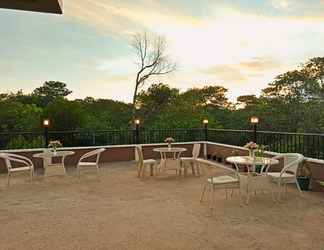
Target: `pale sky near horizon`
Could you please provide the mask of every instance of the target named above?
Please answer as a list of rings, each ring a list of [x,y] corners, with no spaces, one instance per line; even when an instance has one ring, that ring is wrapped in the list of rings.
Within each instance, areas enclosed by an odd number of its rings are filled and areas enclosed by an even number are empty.
[[[165,36],[168,43],[168,55],[179,65],[177,71],[160,79],[153,79],[147,83],[163,82],[183,90],[193,87],[201,87],[205,85],[221,85],[229,89],[228,97],[233,101],[237,96],[247,94],[258,94],[277,75],[295,68],[312,57],[324,56],[324,0],[166,0],[64,0],[64,15],[56,15],[0,9],[0,93],[21,90],[28,93],[45,81],[54,80],[65,82],[74,93],[69,98],[82,98],[89,96],[126,101],[131,101],[136,70],[135,55],[129,45],[131,34],[145,30],[154,33]]]

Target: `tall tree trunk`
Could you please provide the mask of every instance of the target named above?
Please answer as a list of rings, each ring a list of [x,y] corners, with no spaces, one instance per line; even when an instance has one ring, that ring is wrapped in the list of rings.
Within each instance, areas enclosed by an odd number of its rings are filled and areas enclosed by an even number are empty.
[[[136,103],[137,95],[139,84],[139,79],[141,71],[139,71],[137,75],[136,80],[134,92],[133,99],[133,119],[135,119],[136,111]]]

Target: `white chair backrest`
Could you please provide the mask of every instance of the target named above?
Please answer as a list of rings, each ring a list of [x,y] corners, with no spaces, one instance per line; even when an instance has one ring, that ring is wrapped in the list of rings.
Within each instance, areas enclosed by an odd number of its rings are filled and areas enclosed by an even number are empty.
[[[99,162],[100,156],[100,154],[106,150],[105,148],[99,148],[101,149],[97,149],[89,152],[81,156],[80,160],[78,161],[80,162],[85,159],[88,158],[89,158],[96,155],[96,164],[100,163]]]
[[[138,145],[136,146],[135,146],[138,158],[138,163],[141,164],[143,163],[144,159],[143,155],[142,146]]]
[[[199,157],[201,144],[195,143],[193,147],[193,149],[192,154],[194,159],[197,159]]]
[[[298,169],[298,168],[301,163],[304,159],[304,156],[300,154],[296,153],[285,153],[275,157],[274,158],[278,159],[283,158],[284,162],[284,166],[281,172],[288,172],[286,171],[293,173],[296,177]]]
[[[226,166],[222,164],[199,158],[198,161],[198,162],[204,166],[205,170],[204,172],[210,177],[214,177],[216,175],[213,173],[208,174],[208,172],[211,172],[206,169],[211,167],[214,168],[218,168],[224,170],[226,170],[229,174],[233,175],[233,177],[239,180],[240,180],[240,173],[238,167],[235,165],[234,164],[235,168],[231,168],[230,166]]]
[[[32,161],[28,158],[27,157],[16,154],[6,153],[1,153],[0,156],[1,159],[2,157],[5,161],[8,172],[11,168],[12,170],[12,166],[11,162],[15,162],[23,164],[29,166],[33,167],[33,165]]]

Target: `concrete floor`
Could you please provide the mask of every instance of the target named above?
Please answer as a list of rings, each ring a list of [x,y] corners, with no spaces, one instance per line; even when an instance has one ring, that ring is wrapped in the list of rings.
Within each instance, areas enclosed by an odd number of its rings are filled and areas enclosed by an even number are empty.
[[[158,177],[141,179],[136,178],[136,168],[133,162],[108,163],[102,168],[100,181],[98,181],[95,171],[83,172],[80,183],[72,168],[67,175],[44,178],[36,177],[33,184],[29,184],[26,176],[13,176],[11,188],[6,187],[6,175],[0,176],[0,249],[144,249],[295,249],[324,249],[324,200],[323,193],[306,192],[304,198],[300,198],[295,188],[291,187],[286,200],[281,203],[273,203],[270,194],[253,196],[249,205],[239,206],[237,193],[230,199],[226,200],[224,190],[218,190],[216,194],[216,202],[214,210],[210,210],[207,202],[199,203],[201,187],[207,177],[185,177],[176,176],[171,172]],[[219,174],[218,169],[214,174]]]

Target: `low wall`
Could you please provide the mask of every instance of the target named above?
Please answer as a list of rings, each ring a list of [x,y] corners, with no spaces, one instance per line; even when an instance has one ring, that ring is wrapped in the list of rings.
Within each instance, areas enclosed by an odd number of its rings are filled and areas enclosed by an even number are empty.
[[[92,150],[99,148],[106,148],[106,150],[101,154],[100,163],[119,161],[130,161],[135,160],[135,152],[134,145],[118,145],[116,146],[88,147],[70,148],[64,148],[60,150],[70,150],[75,152],[74,155],[66,157],[65,164],[69,167],[75,167],[78,161],[82,155]],[[248,152],[245,148],[241,147],[223,144],[207,142],[207,143],[199,141],[201,142],[174,143],[174,147],[183,147],[187,149],[187,151],[183,152],[181,156],[192,156],[193,143],[200,143],[201,145],[200,157],[215,155],[223,159],[233,155],[233,150],[237,151],[241,155],[248,155]],[[312,190],[320,190],[320,186],[316,182],[316,180],[324,180],[324,160],[306,158],[305,162],[310,168],[312,176],[312,184],[311,186]],[[36,168],[43,168],[43,163],[42,159],[33,157],[34,154],[42,152],[44,149],[31,149],[27,150],[12,150],[0,151],[0,152],[7,152],[19,154],[27,157],[32,160]],[[153,151],[154,148],[159,147],[165,147],[167,144],[142,144],[144,158],[146,159],[150,158],[155,159],[159,159],[160,157],[159,153]],[[0,172],[6,171],[6,168],[3,159],[0,158]],[[283,165],[282,160],[278,165],[271,167],[275,171],[280,171]],[[265,152],[266,155],[270,157],[277,155],[279,153],[269,152]]]
[[[75,155],[67,156],[65,160],[65,165],[68,167],[75,167],[77,164],[81,156],[90,151],[100,148],[105,148],[106,150],[101,154],[100,159],[100,163],[112,162],[119,161],[130,161],[135,160],[135,150],[134,145],[120,145],[116,146],[110,146],[70,148],[62,148],[59,150],[67,150],[75,152]],[[10,150],[0,151],[4,153],[13,153],[28,157],[33,163],[36,169],[43,168],[43,160],[32,156],[37,153],[43,152],[44,149],[27,149],[25,150]],[[156,159],[160,159],[160,154],[153,151],[154,148],[159,147],[165,147],[167,144],[142,144],[143,150],[143,154],[145,159],[151,158]],[[183,152],[181,156],[191,156],[192,148],[194,143],[175,143],[173,147],[182,147],[187,149],[187,151]],[[6,172],[6,167],[3,159],[0,158],[0,172]],[[201,150],[201,156],[203,156],[203,150]]]

